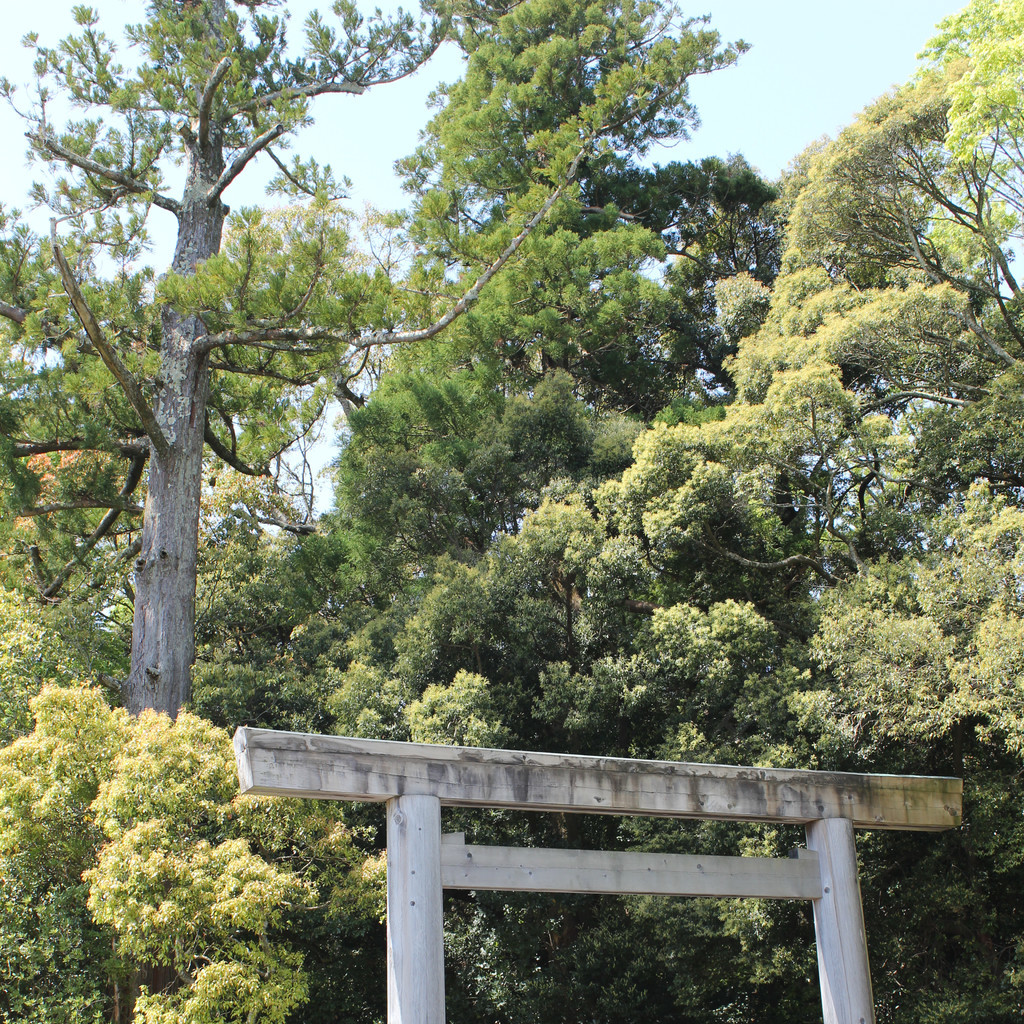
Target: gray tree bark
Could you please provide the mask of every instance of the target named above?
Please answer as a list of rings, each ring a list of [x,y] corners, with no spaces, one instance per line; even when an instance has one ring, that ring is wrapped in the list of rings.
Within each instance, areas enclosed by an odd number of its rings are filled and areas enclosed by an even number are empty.
[[[125,705],[133,715],[150,708],[175,717],[191,694],[191,667],[195,658],[195,602],[204,430],[210,385],[209,359],[199,343],[207,334],[199,317],[184,317],[166,305],[161,312],[161,365],[155,416],[170,446],[166,454],[152,451],[142,533],[142,547],[137,561],[130,673],[125,686]],[[211,203],[208,196],[224,169],[222,132],[212,123],[205,137],[191,140],[186,184],[180,210],[178,236],[171,270],[179,275],[193,273],[198,263],[219,252],[227,207],[217,198]]]

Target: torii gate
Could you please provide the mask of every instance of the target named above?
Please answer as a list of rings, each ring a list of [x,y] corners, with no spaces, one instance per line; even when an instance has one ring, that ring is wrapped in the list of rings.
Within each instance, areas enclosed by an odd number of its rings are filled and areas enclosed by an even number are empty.
[[[952,778],[855,774],[651,761],[433,745],[280,732],[241,727],[234,737],[242,793],[387,803],[387,880],[388,1024],[444,1024],[442,889],[446,888],[557,892],[806,899],[812,901],[824,1024],[875,1024],[853,828],[940,831],[960,824],[963,781]],[[441,805],[805,824],[808,847],[785,859],[466,846],[462,834],[441,836]]]

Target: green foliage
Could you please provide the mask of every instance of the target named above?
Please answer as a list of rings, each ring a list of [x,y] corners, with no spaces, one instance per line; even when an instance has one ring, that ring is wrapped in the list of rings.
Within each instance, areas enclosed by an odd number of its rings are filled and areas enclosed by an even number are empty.
[[[536,182],[558,177],[578,157],[579,202],[563,202],[552,213],[549,227],[534,232],[521,253],[448,336],[449,360],[500,367],[517,391],[531,387],[551,367],[567,371],[577,383],[577,392],[592,404],[649,418],[685,386],[704,363],[693,353],[715,330],[706,292],[716,279],[745,270],[772,276],[771,229],[760,215],[772,192],[741,160],[643,170],[637,162],[657,140],[685,134],[695,117],[688,96],[688,76],[731,64],[746,45],[723,46],[704,18],[685,19],[673,4],[636,3],[581,6],[556,0],[514,5],[485,31],[465,32],[459,38],[469,57],[465,78],[435,94],[438,109],[417,152],[401,164],[417,212],[410,233],[431,245],[430,259],[419,266],[425,286],[441,283],[451,270],[500,251],[539,198]],[[685,250],[703,267],[693,314],[680,315],[679,297],[656,279],[657,264]],[[730,250],[734,266],[721,259]],[[760,244],[761,258],[749,255]]]
[[[975,148],[992,146],[1001,159],[1006,159],[1003,145],[995,136],[994,128],[1014,139],[1020,127],[1017,72],[1022,58],[1021,39],[1024,32],[1024,7],[1015,1],[971,0],[960,13],[945,19],[939,24],[939,34],[930,41],[924,53],[935,65],[955,67],[958,73],[956,82],[951,91],[950,123],[946,141],[957,158],[969,160]]]
[[[16,592],[0,587],[0,744],[5,744],[31,730],[32,720],[29,704],[44,686],[70,680],[88,681],[118,668],[117,652],[108,635],[74,607],[40,608]]]
[[[299,550],[291,537],[267,537],[260,522],[259,507],[287,516],[287,505],[263,487],[227,469],[218,468],[218,487],[209,503],[204,502],[203,539],[197,594],[197,626],[198,658],[191,710],[227,729],[241,723],[320,732],[328,720],[323,704],[327,691],[316,689],[307,674],[310,666],[335,639],[331,628],[310,617],[326,599],[325,573],[330,571],[312,550]]]
[[[0,339],[0,466],[0,543],[8,554],[5,583],[36,589],[46,601],[66,596],[84,569],[94,569],[106,593],[97,603],[123,602],[124,570],[145,515],[147,463],[168,458],[158,433],[181,449],[181,432],[173,421],[182,400],[192,409],[190,421],[222,461],[247,474],[271,480],[270,463],[301,441],[324,411],[335,377],[343,391],[360,370],[347,374],[348,342],[367,326],[395,317],[387,274],[370,272],[352,253],[334,173],[314,160],[281,158],[293,133],[311,123],[311,99],[329,92],[356,92],[410,73],[436,49],[448,23],[426,11],[422,23],[409,13],[360,15],[351,2],[333,3],[330,16],[311,15],[297,47],[287,35],[289,16],[272,0],[169,2],[148,3],[145,20],[118,33],[103,30],[97,10],[75,7],[76,31],[54,46],[31,34],[37,83],[26,95],[5,79],[0,91],[25,122],[33,154],[44,173],[31,189],[32,203],[50,208],[67,237],[37,238],[11,210],[0,211],[0,307],[6,326]],[[275,161],[280,171],[270,190],[296,201],[281,211],[242,210],[221,233],[228,210],[220,195],[257,155]],[[152,211],[179,218],[173,271],[160,276],[145,264]],[[201,326],[203,339],[230,328],[249,328],[244,339],[201,357],[198,377],[175,361],[187,356]],[[53,262],[58,242],[95,322],[91,335]],[[252,349],[253,334],[304,328],[319,319],[315,336]],[[76,111],[65,125],[52,115],[55,96]],[[194,457],[187,492],[197,500],[202,466]],[[252,507],[257,516],[268,504],[265,493]],[[187,183],[176,199],[168,191],[179,181]],[[150,494],[151,518],[160,499]],[[181,513],[165,507],[165,521]]]
[[[409,727],[404,714],[412,699],[412,692],[409,686],[399,679],[386,675],[382,669],[355,661],[342,673],[335,671],[326,673],[327,685],[334,687],[327,703],[333,715],[335,728],[343,735],[403,740],[408,738]]]
[[[175,723],[150,712],[135,720],[108,706],[94,689],[47,687],[32,700],[35,729],[0,752],[0,880],[16,912],[4,919],[0,940],[6,949],[24,947],[24,958],[5,958],[5,996],[0,1004],[5,1020],[102,1019],[116,1003],[142,1021],[250,1019],[282,1022],[308,995],[302,953],[284,936],[316,900],[319,884],[329,893],[332,914],[375,914],[378,903],[345,877],[359,860],[338,815],[284,803],[279,810],[238,797],[233,754],[226,734],[185,713]],[[302,854],[286,844],[302,832]]]
[[[408,707],[407,712],[411,740],[418,742],[491,747],[501,747],[507,744],[507,733],[496,713],[488,682],[483,676],[460,670],[448,687],[434,684],[427,687],[422,696]]]
[[[364,409],[354,411],[349,418],[350,436],[339,461],[338,516],[356,547],[353,553],[377,592],[394,592],[441,555],[472,564],[500,532],[515,534],[526,511],[537,506],[552,479],[573,483],[613,473],[628,464],[631,442],[640,427],[615,415],[597,416],[573,396],[570,377],[554,372],[541,381],[532,397],[505,398],[490,388],[486,374],[466,373],[443,379],[421,373],[388,377]]]
[[[1024,625],[1021,582],[1024,553],[1024,521],[1020,510],[975,488],[961,505],[933,523],[935,555],[875,565],[832,602],[816,642],[820,657],[831,666],[841,685],[827,694],[815,695],[849,710],[829,718],[862,748],[927,741],[933,750],[947,747],[957,769],[955,748],[964,729],[977,731],[981,739],[1018,757],[1023,756],[1024,680],[1020,638]]]
[[[878,561],[848,586],[830,595],[814,648],[832,684],[801,694],[795,704],[829,758],[882,770],[951,774],[964,778],[964,827],[934,843],[872,835],[861,845],[868,871],[862,883],[880,894],[874,921],[875,960],[902,972],[901,986],[914,978],[924,995],[912,1016],[880,995],[893,1020],[1012,1020],[1021,1013],[1019,920],[1022,879],[1019,767],[1021,760],[1021,516],[1019,508],[978,488],[932,524],[933,543],[920,557]],[[929,957],[916,965],[906,957],[908,933],[923,936]],[[908,874],[897,866],[918,859],[918,867]]]
[[[364,405],[333,344],[306,332],[301,352],[222,346],[210,422],[230,458],[260,466],[319,415],[330,381],[349,402],[337,467],[336,506],[315,535],[265,537],[262,525],[295,519],[295,507],[258,478],[209,462],[202,520],[196,709],[219,726],[248,724],[379,738],[742,764],[962,776],[965,827],[939,836],[865,832],[858,840],[878,1017],[890,1024],[1019,1021],[1023,1008],[1024,539],[1020,297],[1010,257],[1020,233],[1018,117],[1004,90],[1016,72],[1019,3],[976,2],[942,25],[920,76],[871,105],[835,142],[816,144],[772,187],[738,157],[645,169],[637,161],[651,144],[693,124],[685,77],[735,59],[704,24],[654,4],[582,6],[534,0],[514,5],[451,4],[451,29],[469,56],[466,78],[442,89],[420,149],[404,163],[413,215],[371,217],[392,270],[412,251],[404,293],[354,253],[329,170],[299,160],[274,186],[310,199],[277,212],[246,210],[229,222],[222,250],[194,274],[164,277],[159,297],[225,331],[272,322],[290,344],[309,323],[390,325],[430,321],[442,296],[495,257],[566,171],[595,124],[611,127],[576,167],[576,185],[443,340],[390,352]],[[10,911],[0,926],[3,1019],[109,1019],[115,996],[141,1020],[373,1020],[382,1017],[383,857],[374,811],[237,798],[224,733],[195,717],[127,719],[90,691],[39,687],[117,667],[108,645],[125,613],[116,570],[76,615],[32,612],[8,590],[0,609],[4,739],[24,734],[0,755],[0,886]],[[449,1014],[465,1020],[790,1022],[818,1014],[811,915],[798,904],[470,893],[446,905]],[[51,350],[44,316],[65,317],[55,282],[30,261],[35,242],[10,220],[1,256],[2,286],[32,313],[6,334],[4,379],[26,402],[0,401],[0,450],[8,508],[51,501],[85,538],[97,520],[82,495],[124,489],[134,416],[81,354]],[[485,843],[778,856],[804,840],[797,828],[449,810],[446,823]],[[222,98],[226,109],[298,80],[361,66],[360,39],[381,29],[339,6],[340,30],[314,17],[305,58],[283,57],[282,24],[256,4]],[[135,88],[168,107],[196,84],[189,69],[132,77],[99,37],[41,54],[46,74],[78,74],[77,89]],[[215,63],[195,7],[154,4],[165,39],[143,30],[151,58]],[[153,337],[144,277],[89,292],[105,323],[131,322],[135,338]],[[4,520],[8,581],[32,583],[34,546],[54,532],[48,516]],[[84,407],[123,436],[86,460],[25,445],[74,422],[95,441]],[[86,152],[124,155],[123,137],[88,128]],[[223,128],[240,147],[265,123],[228,116]],[[291,128],[309,117],[303,96],[273,106]],[[57,203],[94,196],[87,178],[75,174]],[[400,18],[398,49],[410,55],[424,38]],[[144,376],[156,364],[140,344],[130,365]],[[119,253],[142,236],[125,220]],[[129,537],[108,541],[114,561]]]

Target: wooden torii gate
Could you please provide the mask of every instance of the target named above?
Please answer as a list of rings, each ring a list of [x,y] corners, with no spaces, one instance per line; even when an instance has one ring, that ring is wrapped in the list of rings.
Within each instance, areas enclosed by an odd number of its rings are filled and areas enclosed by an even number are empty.
[[[444,1024],[442,888],[800,899],[812,901],[824,1024],[874,1024],[875,1020],[854,840],[854,828],[940,831],[960,824],[962,783],[960,779],[855,774],[650,761],[421,744],[280,732],[242,727],[233,738],[243,793],[340,800],[387,802],[387,876],[388,1024]],[[467,846],[461,834],[441,836],[441,805],[804,824],[808,846],[787,859]]]

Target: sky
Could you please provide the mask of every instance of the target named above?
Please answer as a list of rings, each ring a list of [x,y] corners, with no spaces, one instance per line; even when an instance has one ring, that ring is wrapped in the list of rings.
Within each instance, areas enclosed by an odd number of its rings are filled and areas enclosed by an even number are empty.
[[[690,141],[651,154],[655,162],[741,153],[766,176],[774,177],[812,141],[840,130],[868,103],[915,72],[917,55],[932,34],[935,23],[962,7],[958,0],[704,0],[700,8],[683,5],[688,15],[710,13],[711,24],[727,42],[742,39],[752,47],[735,66],[690,81],[702,124]],[[400,208],[405,200],[391,165],[412,151],[428,116],[426,97],[439,81],[454,81],[462,69],[458,54],[448,49],[412,78],[362,95],[322,97],[313,110],[319,124],[302,139],[302,149],[353,180],[351,199],[358,210],[367,202],[379,208]],[[19,44],[25,33],[35,30],[43,43],[52,44],[73,27],[68,0],[4,0],[4,35],[0,45],[0,72],[18,85],[31,83],[31,53]],[[22,123],[5,105],[0,110],[0,138],[9,140],[0,153],[0,203],[25,208],[25,193],[33,175],[26,158]],[[125,23],[141,20],[144,0],[91,0],[109,34],[116,36]],[[238,180],[224,197],[233,206],[261,202],[261,190]],[[314,4],[309,0],[286,3],[299,23]],[[156,211],[167,222],[171,215]]]

